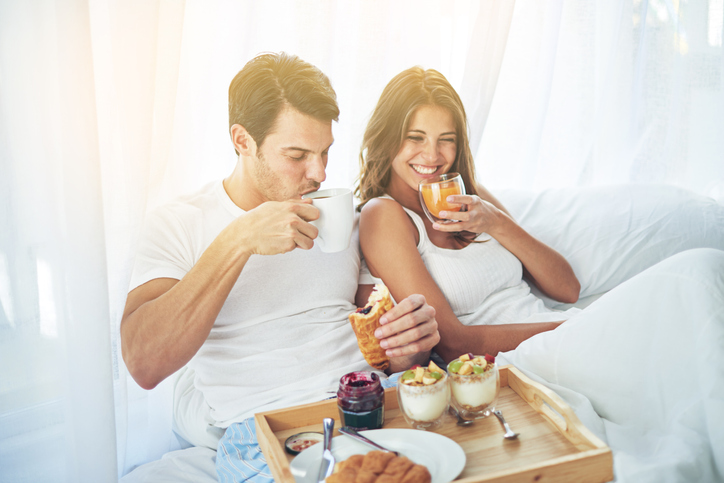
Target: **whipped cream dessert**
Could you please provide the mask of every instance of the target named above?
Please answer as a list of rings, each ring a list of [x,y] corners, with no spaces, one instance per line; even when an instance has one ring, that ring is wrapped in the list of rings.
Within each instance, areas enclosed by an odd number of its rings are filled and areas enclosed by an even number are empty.
[[[494,402],[499,392],[500,386],[497,368],[494,357],[487,355],[485,357],[466,354],[448,364],[448,372],[454,405],[460,411],[474,417],[483,414]]]
[[[448,406],[450,398],[450,393],[447,374],[432,361],[427,368],[418,366],[403,373],[398,382],[398,397],[399,405],[408,424],[419,429],[423,429],[439,423]]]

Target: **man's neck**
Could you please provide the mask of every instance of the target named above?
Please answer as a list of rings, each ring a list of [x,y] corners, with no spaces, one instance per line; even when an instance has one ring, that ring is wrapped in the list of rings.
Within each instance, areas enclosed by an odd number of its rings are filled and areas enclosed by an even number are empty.
[[[265,201],[253,184],[251,176],[245,172],[244,164],[240,158],[233,171],[228,177],[223,180],[223,186],[227,194],[236,205],[245,211],[255,208]]]

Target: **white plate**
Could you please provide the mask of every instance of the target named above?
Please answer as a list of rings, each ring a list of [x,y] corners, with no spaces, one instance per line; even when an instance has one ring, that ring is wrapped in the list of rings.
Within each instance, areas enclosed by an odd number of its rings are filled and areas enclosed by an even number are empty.
[[[463,449],[451,439],[436,433],[411,429],[381,429],[375,430],[360,431],[360,433],[375,442],[391,450],[396,451],[418,464],[426,466],[432,475],[432,483],[447,483],[455,479],[461,472],[465,466],[466,458]],[[291,471],[297,483],[316,483],[321,460],[322,444],[317,444],[303,451],[292,460],[290,466]],[[355,454],[365,454],[374,449],[369,446],[354,440],[348,436],[340,435],[332,439],[331,449],[336,461],[340,462]]]

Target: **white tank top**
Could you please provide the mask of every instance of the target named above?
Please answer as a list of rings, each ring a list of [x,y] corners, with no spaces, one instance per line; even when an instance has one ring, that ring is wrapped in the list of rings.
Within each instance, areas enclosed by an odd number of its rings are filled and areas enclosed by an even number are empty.
[[[447,299],[458,319],[465,325],[482,325],[556,321],[566,320],[580,310],[576,308],[563,312],[547,308],[541,299],[532,294],[529,285],[522,279],[523,267],[519,259],[488,234],[482,233],[475,239],[484,243],[472,243],[462,249],[447,249],[438,247],[432,243],[427,234],[423,221],[417,213],[403,207],[414,223],[419,233],[418,250],[430,274]],[[392,199],[388,195],[382,198]]]

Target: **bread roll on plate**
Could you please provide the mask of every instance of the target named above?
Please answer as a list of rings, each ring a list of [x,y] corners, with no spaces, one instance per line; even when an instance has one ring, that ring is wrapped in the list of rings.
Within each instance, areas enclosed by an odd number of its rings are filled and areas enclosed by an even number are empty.
[[[347,459],[335,465],[334,473],[324,481],[328,483],[431,483],[431,475],[428,469],[424,466],[416,464],[404,456],[397,456],[393,454],[380,451],[371,451],[364,455],[352,455]]]

